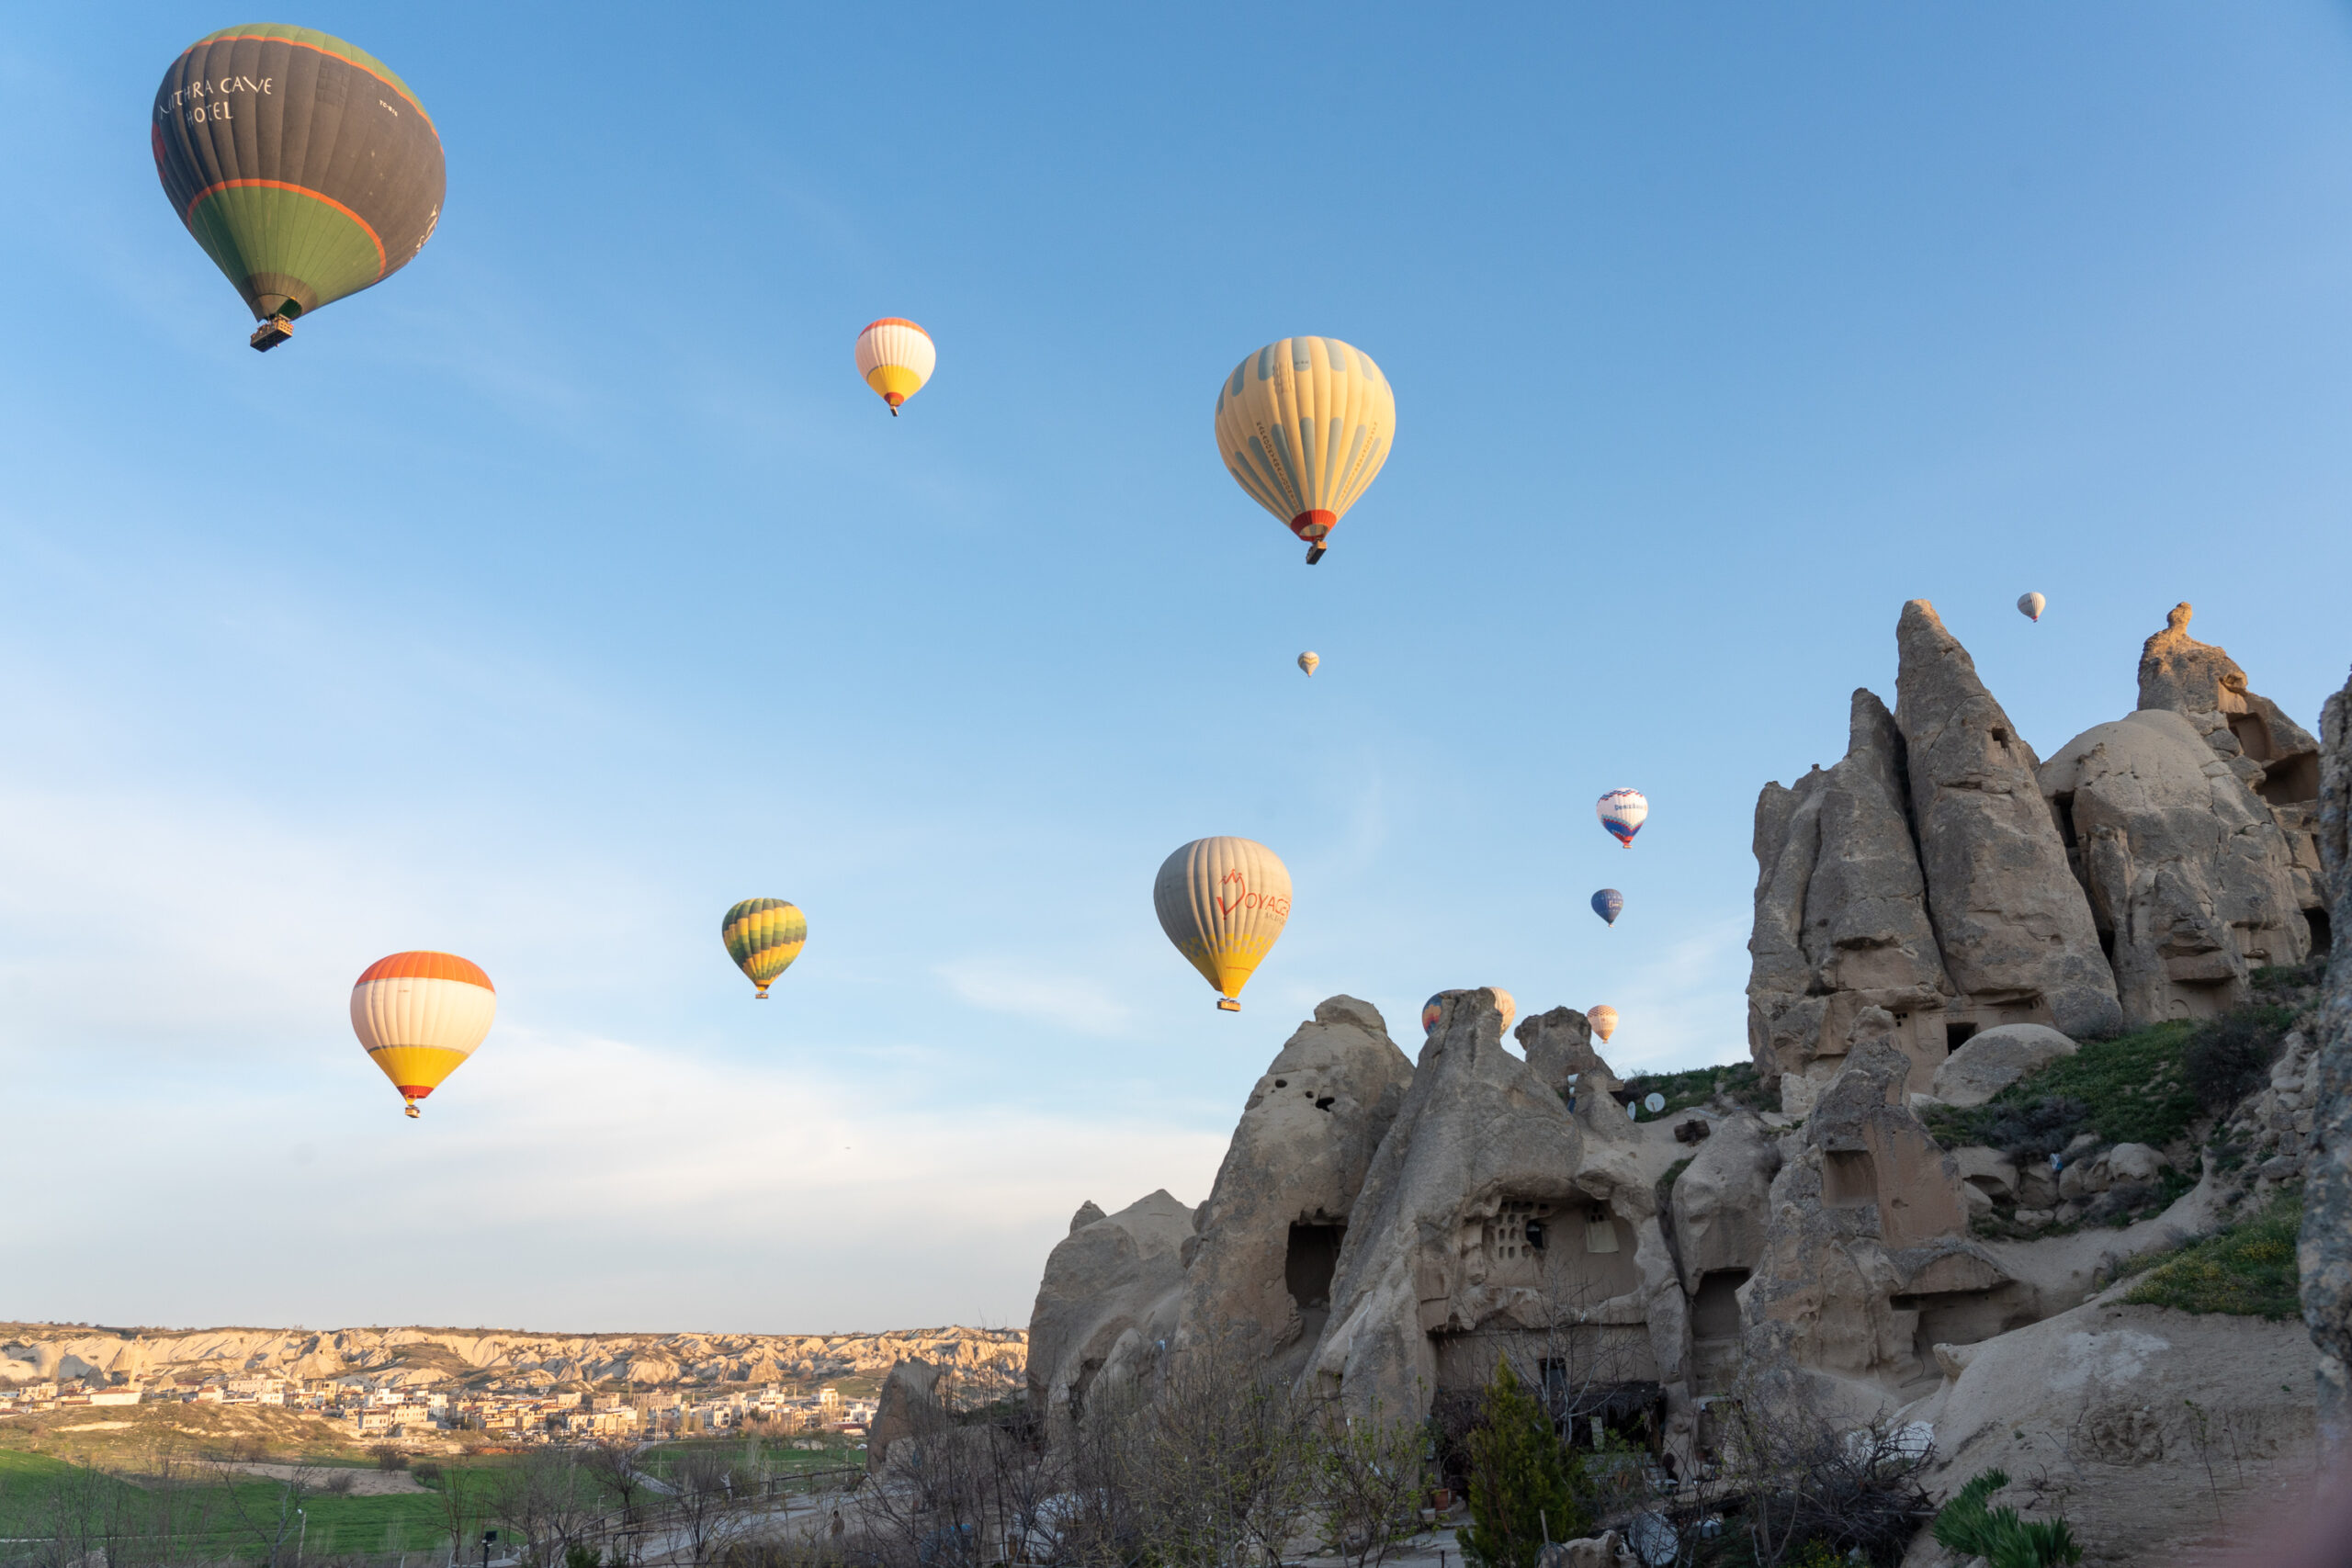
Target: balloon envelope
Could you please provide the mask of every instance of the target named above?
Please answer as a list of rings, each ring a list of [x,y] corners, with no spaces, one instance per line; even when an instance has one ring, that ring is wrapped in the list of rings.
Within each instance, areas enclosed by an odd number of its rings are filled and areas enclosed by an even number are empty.
[[[729,909],[722,920],[722,940],[730,957],[755,986],[755,999],[765,999],[769,986],[796,960],[806,942],[807,926],[803,912],[787,901],[772,898],[754,898],[741,901]]]
[[[490,979],[479,966],[458,955],[432,951],[414,951],[392,954],[369,966],[358,978],[350,999],[351,1024],[366,1051],[403,1098],[407,1115],[416,1116],[416,1106],[467,1059],[486,1035],[495,1017],[496,997]]]
[[[896,414],[898,408],[925,385],[935,368],[935,346],[927,333],[916,323],[903,319],[887,318],[869,323],[860,333],[854,352],[858,373]]]
[[[1617,889],[1604,888],[1593,894],[1590,900],[1591,908],[1611,927],[1625,905],[1623,895]]]
[[[1610,791],[1600,798],[1595,807],[1600,825],[1627,848],[1647,818],[1649,807],[1645,796],[1635,789],[1621,788]]]
[[[1213,837],[1189,842],[1170,855],[1157,873],[1153,893],[1156,912],[1166,936],[1219,992],[1219,1009],[1239,1011],[1238,994],[1285,926],[1291,905],[1291,882],[1283,863],[1265,845],[1237,837]]]
[[[1600,1004],[1591,1008],[1587,1016],[1593,1032],[1597,1034],[1604,1044],[1608,1043],[1617,1027],[1619,1017],[1617,1010],[1606,1004]]]
[[[443,149],[433,122],[410,89],[380,62],[342,39],[308,28],[266,23],[225,28],[197,40],[167,69],[155,96],[151,130],[156,169],[173,209],[259,318],[299,316],[378,283],[413,260],[435,231],[447,187]],[[255,333],[254,347],[269,347],[283,336]]]
[[[1296,337],[1276,341],[1244,359],[1219,387],[1213,423],[1221,457],[1238,486],[1303,540],[1317,547],[1377,476],[1389,452],[1396,415],[1392,388],[1368,355],[1335,338]]]
[[[2030,592],[2020,596],[2016,604],[2019,611],[2037,623],[2047,604],[2046,596],[2037,592]]]
[[[1312,677],[1320,662],[1319,656],[1311,650],[1300,653],[1297,660],[1298,666],[1307,676]]]

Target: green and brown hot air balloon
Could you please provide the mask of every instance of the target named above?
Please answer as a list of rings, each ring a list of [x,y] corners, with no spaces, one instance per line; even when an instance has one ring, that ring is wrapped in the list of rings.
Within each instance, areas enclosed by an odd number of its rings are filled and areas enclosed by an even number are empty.
[[[722,922],[722,938],[729,955],[756,987],[755,998],[765,999],[769,986],[794,962],[806,943],[807,923],[802,910],[786,900],[763,897],[742,900],[729,909]]]
[[[447,188],[443,150],[433,122],[410,89],[381,62],[350,44],[313,28],[259,23],[222,29],[191,44],[167,69],[154,100],[152,136],[158,174],[175,211],[262,321],[250,342],[259,351],[286,341],[294,319],[380,281],[413,258],[434,233]]]

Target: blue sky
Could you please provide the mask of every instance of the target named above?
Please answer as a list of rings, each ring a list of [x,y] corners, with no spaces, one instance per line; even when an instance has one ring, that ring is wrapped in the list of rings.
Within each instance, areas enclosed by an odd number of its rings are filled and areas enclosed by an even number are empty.
[[[0,1315],[171,1324],[389,1322],[797,1330],[1025,1319],[1043,1257],[1081,1199],[1202,1198],[1244,1093],[1295,1022],[1336,990],[1374,999],[1407,1043],[1429,991],[1500,984],[1527,1008],[1616,1004],[1620,1069],[1740,1058],[1755,791],[1839,754],[1851,688],[1891,693],[1899,604],[1929,597],[2041,751],[2132,706],[2137,646],[2177,600],[2303,723],[2345,676],[2352,454],[2352,25],[2324,6],[1275,7],[365,6],[322,3],[297,17],[383,57],[434,112],[449,160],[446,217],[418,262],[255,356],[243,307],[168,210],[143,130],[155,80],[187,41],[242,17],[174,3],[18,15],[0,45],[0,86],[21,126],[0,275],[19,307],[0,426],[0,1041],[10,1220]],[[1378,359],[1400,401],[1395,456],[1316,569],[1220,469],[1209,432],[1218,378],[1265,341],[1335,334]],[[413,1125],[349,1034],[345,998],[368,962],[420,945],[475,957],[501,988],[492,1038]],[[1163,942],[1148,895],[1167,852],[1212,832],[1261,839],[1291,867],[1295,914],[1235,1019]],[[800,903],[811,942],[763,1006],[718,945],[719,913],[752,894]],[[940,345],[934,382],[893,422],[851,368],[856,330],[886,313],[921,321]],[[1641,786],[1655,816],[1630,852],[1594,824],[1596,795]],[[1628,895],[1614,931],[1585,907],[1603,884]]]

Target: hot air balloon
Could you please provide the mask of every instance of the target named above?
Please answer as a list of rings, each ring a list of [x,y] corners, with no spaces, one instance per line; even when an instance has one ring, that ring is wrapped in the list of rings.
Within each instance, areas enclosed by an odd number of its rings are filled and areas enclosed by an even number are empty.
[[[263,352],[288,339],[295,319],[380,281],[413,260],[434,233],[447,187],[443,150],[434,124],[410,89],[380,62],[347,42],[313,29],[264,23],[226,28],[197,40],[167,69],[155,96],[151,133],[156,168],[173,209],[262,321],[249,342]]]
[[[393,953],[365,969],[356,984],[350,1000],[351,1022],[364,1048],[404,1099],[406,1116],[418,1117],[417,1101],[425,1098],[469,1057],[491,1030],[497,1000],[490,979],[479,966],[457,955],[429,950]]]
[[[1590,900],[1591,908],[1611,927],[1624,907],[1624,898],[1623,893],[1613,888],[1603,888],[1593,894]]]
[[[1320,661],[1318,655],[1311,650],[1300,653],[1296,661],[1300,669],[1310,678],[1314,675]]]
[[[861,332],[854,348],[856,368],[871,389],[886,401],[895,418],[900,406],[926,384],[935,367],[935,347],[928,334],[917,323],[899,318],[885,318],[870,323]]]
[[[1238,837],[1214,837],[1189,842],[1169,856],[1157,874],[1152,897],[1160,925],[1170,940],[1220,993],[1216,1006],[1222,1010],[1239,1011],[1238,995],[1284,928],[1291,906],[1291,883],[1284,864],[1264,845]]]
[[[2038,623],[2047,604],[2046,596],[2037,592],[2030,592],[2018,597],[2017,608],[2030,619]]]
[[[1515,1000],[1509,992],[1498,987],[1489,987],[1496,999],[1497,1007],[1501,1018],[1500,1032],[1508,1036],[1516,1016]],[[1427,1000],[1420,1015],[1425,1034],[1433,1030],[1439,1019],[1443,1000],[1448,997],[1463,993],[1448,991],[1435,994]]]
[[[766,999],[770,985],[796,960],[805,944],[808,926],[802,911],[787,901],[772,898],[752,898],[738,903],[728,911],[722,920],[722,938],[730,957],[756,987],[755,999]]]
[[[1649,808],[1645,796],[1639,791],[1628,788],[1613,789],[1599,798],[1596,808],[1600,823],[1625,847],[1630,848],[1631,842],[1645,820]]]
[[[1617,1026],[1619,1016],[1616,1009],[1606,1004],[1595,1005],[1588,1013],[1587,1017],[1592,1030],[1604,1044],[1608,1043]]]
[[[1215,408],[1215,431],[1221,457],[1240,487],[1309,545],[1308,565],[1322,558],[1330,531],[1380,472],[1393,441],[1396,414],[1393,389],[1368,356],[1336,338],[1295,337],[1274,342],[1242,361],[1221,385]]]

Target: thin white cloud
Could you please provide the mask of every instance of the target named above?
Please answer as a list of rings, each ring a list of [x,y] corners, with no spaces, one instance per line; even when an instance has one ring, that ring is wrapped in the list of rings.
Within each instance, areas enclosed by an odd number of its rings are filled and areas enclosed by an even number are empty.
[[[1639,1069],[1671,1070],[1747,1059],[1745,1033],[1727,1032],[1724,1021],[1744,1019],[1748,921],[1745,917],[1728,917],[1671,943],[1655,959],[1640,966],[1617,996],[1605,998],[1619,1010],[1622,1021],[1616,1037],[1603,1052],[1620,1073]]]
[[[1042,1020],[1087,1035],[1114,1036],[1125,1032],[1133,1011],[1105,985],[1078,976],[1023,971],[998,961],[970,958],[937,966],[934,972],[959,999],[985,1010]]]
[[[545,1326],[554,1311],[571,1327],[686,1326],[782,1331],[956,1320],[1024,1323],[1046,1256],[1082,1199],[1115,1209],[1160,1186],[1197,1202],[1222,1157],[1224,1138],[1121,1117],[1045,1115],[1012,1105],[933,1110],[875,1097],[803,1061],[743,1068],[641,1043],[514,1031],[469,1063],[411,1123],[385,1087],[294,1076],[194,1109],[163,1083],[111,1085],[102,1111],[76,1108],[71,1084],[33,1084],[13,1114],[85,1140],[102,1127],[107,1157],[87,1162],[74,1213],[109,1216],[107,1224],[44,1226],[44,1269],[0,1290],[0,1316],[277,1323],[426,1321]],[[208,1133],[193,1168],[187,1131],[199,1114]],[[62,1143],[16,1150],[35,1160],[62,1157]]]

